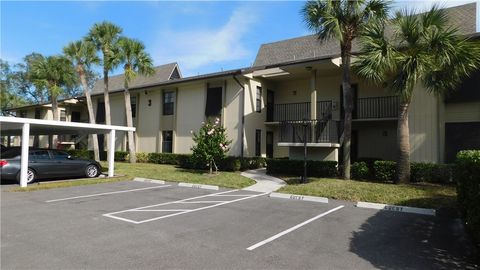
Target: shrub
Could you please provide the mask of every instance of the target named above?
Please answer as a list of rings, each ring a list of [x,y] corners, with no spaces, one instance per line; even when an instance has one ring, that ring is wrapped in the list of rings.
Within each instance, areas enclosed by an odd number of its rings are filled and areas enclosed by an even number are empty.
[[[225,154],[229,151],[229,146],[232,141],[227,139],[226,129],[220,124],[220,119],[216,118],[215,122],[207,121],[206,123],[202,123],[201,129],[197,132],[192,132],[195,145],[191,148],[192,152],[192,157],[196,164],[204,163],[208,165],[211,174],[215,164],[220,162],[226,157]],[[217,170],[217,167],[214,168]]]
[[[114,156],[114,160],[117,161],[127,161],[128,159],[128,152],[124,151],[116,151]]]
[[[218,165],[219,170],[226,171],[239,171],[241,167],[241,163],[239,158],[238,157],[228,156],[218,162],[217,167]]]
[[[297,175],[303,175],[303,160],[271,159],[266,159],[267,169],[267,174],[274,174]],[[318,177],[334,177],[338,175],[337,165],[337,161],[316,161],[309,160],[307,163],[307,176]]]
[[[148,161],[148,153],[141,152],[137,152],[139,153],[136,153],[137,162],[142,163],[147,163]]]
[[[396,168],[395,170],[396,164],[396,163],[392,161],[375,161],[373,166],[374,168],[374,177],[376,181],[385,182],[393,182],[395,178]]]
[[[245,158],[241,159],[240,158],[241,166],[240,170],[244,171],[245,170],[250,170],[262,168],[266,166],[266,159],[262,157],[243,157]]]
[[[456,166],[454,172],[455,179],[457,184],[457,197],[459,206],[463,217],[468,229],[473,235],[477,242],[480,242],[480,150],[468,150],[464,151],[460,151],[457,155],[456,160]]]
[[[369,179],[370,173],[370,171],[366,162],[356,162],[351,165],[351,173],[352,179],[362,180]]]
[[[94,157],[93,151],[89,151],[85,149],[76,149],[74,150],[65,150],[65,152],[69,153],[71,156],[84,159],[93,159]]]
[[[411,182],[420,182],[443,183],[447,183],[451,182],[451,177],[452,165],[443,164],[425,163],[411,163]]]

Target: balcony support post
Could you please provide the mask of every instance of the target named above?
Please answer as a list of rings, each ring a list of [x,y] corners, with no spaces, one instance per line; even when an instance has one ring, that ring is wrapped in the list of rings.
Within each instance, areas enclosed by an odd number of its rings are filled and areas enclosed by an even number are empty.
[[[318,124],[314,121],[317,120],[317,99],[316,78],[316,70],[311,68],[310,73],[310,95],[311,101],[310,99],[311,104],[310,109],[311,107],[310,114],[310,120],[314,120],[313,121],[311,125],[311,142],[315,142],[316,134],[315,135],[316,129],[316,124]]]

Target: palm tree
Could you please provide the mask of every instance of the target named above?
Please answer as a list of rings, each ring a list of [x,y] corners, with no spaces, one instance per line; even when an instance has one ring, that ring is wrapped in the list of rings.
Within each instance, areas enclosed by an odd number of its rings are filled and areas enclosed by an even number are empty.
[[[342,0],[311,0],[306,3],[301,12],[307,27],[311,30],[316,32],[320,40],[324,41],[332,38],[338,40],[340,46],[342,66],[342,81],[344,112],[343,147],[343,176],[346,180],[350,178],[350,151],[353,102],[353,95],[351,89],[351,77],[350,73],[352,44],[353,41],[371,20],[385,20],[389,7],[389,1],[375,0],[360,0],[356,1]]]
[[[77,82],[75,75],[75,72],[71,63],[65,56],[51,56],[47,57],[39,56],[33,61],[31,68],[31,78],[36,86],[44,86],[48,91],[51,103],[52,103],[53,120],[59,121],[58,102],[58,97],[63,94],[66,87],[73,87]],[[55,135],[52,142],[56,141]],[[51,146],[55,147],[55,143]]]
[[[124,95],[126,112],[127,126],[132,127],[133,125],[131,103],[130,99],[129,84],[138,74],[147,75],[153,75],[155,71],[153,67],[152,59],[149,54],[145,52],[145,47],[142,42],[134,39],[126,38],[121,38],[118,43],[119,55],[119,61],[124,64]],[[134,136],[133,131],[128,131],[129,159],[131,163],[136,163],[136,156]]]
[[[90,68],[91,64],[99,64],[99,59],[96,54],[96,49],[94,44],[88,41],[82,40],[71,42],[63,48],[64,55],[75,65],[75,69],[77,73],[80,80],[87,103],[87,107],[89,116],[89,121],[91,124],[95,124],[95,118],[90,92],[87,81],[88,71]],[[98,138],[97,134],[92,134],[93,147],[95,160],[100,161]]]
[[[122,32],[122,28],[110,22],[105,21],[103,22],[94,24],[90,31],[85,39],[92,42],[96,46],[97,50],[101,51],[103,55],[103,69],[104,91],[105,116],[106,124],[111,126],[111,118],[109,96],[108,73],[111,70],[115,68],[118,63],[116,57],[115,53],[118,40]],[[108,140],[108,135],[106,136],[107,145],[109,145]]]
[[[480,67],[480,43],[472,41],[467,38],[459,36],[455,28],[449,26],[446,12],[434,6],[428,12],[418,15],[410,11],[397,12],[391,23],[393,34],[385,36],[385,25],[380,23],[374,23],[366,31],[361,40],[362,51],[354,66],[358,74],[362,77],[379,84],[385,84],[400,97],[399,114],[397,133],[397,142],[398,154],[396,183],[408,183],[410,179],[410,153],[408,115],[409,106],[414,94],[414,87],[421,83],[427,91],[436,94],[441,94],[451,91],[470,73]]]

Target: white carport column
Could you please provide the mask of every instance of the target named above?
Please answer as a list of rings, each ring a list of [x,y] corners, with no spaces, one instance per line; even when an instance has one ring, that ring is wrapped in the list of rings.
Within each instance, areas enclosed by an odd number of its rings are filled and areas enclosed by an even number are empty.
[[[114,163],[115,145],[115,138],[116,140],[115,133],[115,129],[112,129],[110,132],[110,137],[108,151],[108,177],[113,177],[114,175]]]
[[[28,162],[29,142],[30,124],[28,123],[24,123],[22,129],[21,150],[21,161],[20,182],[20,186],[23,187],[27,187],[27,180]]]

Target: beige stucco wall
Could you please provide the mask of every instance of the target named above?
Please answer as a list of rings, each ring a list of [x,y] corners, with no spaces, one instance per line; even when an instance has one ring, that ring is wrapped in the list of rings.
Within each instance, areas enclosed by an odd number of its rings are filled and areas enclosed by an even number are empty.
[[[338,156],[338,148],[316,147],[309,147],[307,150],[307,156],[309,160],[321,160],[336,161]],[[290,156],[290,159],[303,160],[304,156],[304,148],[302,147],[289,147]]]
[[[439,162],[440,152],[438,120],[438,101],[437,97],[427,92],[421,85],[416,85],[409,110],[409,122],[410,138],[411,160],[413,162]]]
[[[244,156],[249,157],[255,156],[255,133],[257,129],[261,131],[261,156],[266,156],[266,127],[264,123],[266,119],[266,115],[265,102],[267,93],[267,89],[271,86],[263,80],[263,86],[261,81],[255,79],[251,79],[245,83],[245,112],[244,110],[245,118],[245,135],[244,152]],[[262,93],[261,112],[256,112],[256,96],[257,86],[262,87]]]
[[[353,130],[356,130],[358,135],[358,158],[377,158],[385,160],[396,160],[396,154],[395,150],[396,140],[396,127],[397,129],[396,121],[365,121],[361,122],[353,122]]]

